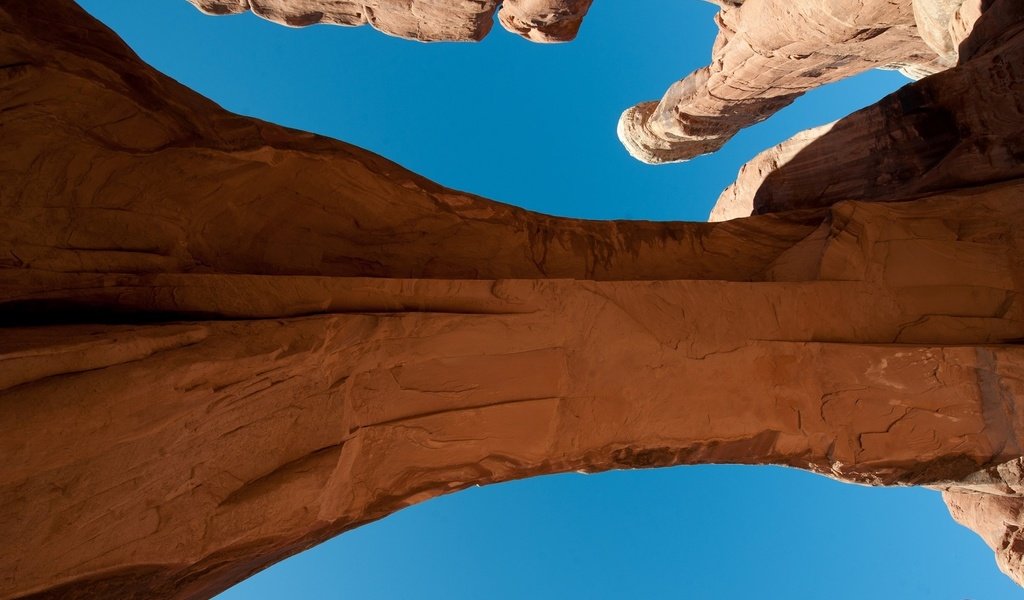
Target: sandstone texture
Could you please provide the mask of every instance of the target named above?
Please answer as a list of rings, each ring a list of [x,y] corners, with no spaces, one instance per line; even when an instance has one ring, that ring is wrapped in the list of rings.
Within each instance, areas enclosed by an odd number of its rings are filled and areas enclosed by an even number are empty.
[[[935,190],[983,185],[1024,175],[1024,2],[997,1],[976,22],[979,36],[961,45],[961,65],[902,88],[880,102],[833,123],[804,133],[764,152],[742,168],[736,182],[723,192],[712,212],[712,221],[799,208],[824,207],[845,200],[893,201],[923,195]]]
[[[233,115],[147,67],[112,34],[67,0],[0,4],[0,271],[0,535],[11,551],[0,554],[0,597],[206,598],[284,557],[414,503],[471,486],[548,473],[708,463],[783,464],[870,485],[926,485],[942,489],[954,517],[983,536],[1003,570],[1023,584],[1020,500],[1024,385],[1024,181],[1005,155],[992,151],[992,171],[972,179],[937,176],[924,188],[911,175],[878,203],[870,188],[844,199],[767,204],[759,215],[717,223],[592,222],[547,217],[444,188],[366,151],[332,140]],[[988,28],[973,27],[971,57],[933,81],[976,82],[977,103],[1022,102],[1020,70],[995,58],[1018,49],[1019,20],[996,1]],[[960,132],[962,139],[1006,140],[1018,117],[990,118],[953,106],[978,129]],[[278,2],[204,3],[210,11],[268,10]],[[909,110],[877,125],[899,139],[916,114]],[[553,33],[555,22],[528,11],[506,19]],[[842,159],[867,170],[875,148],[861,144]],[[809,141],[829,145],[843,123]],[[522,2],[521,7],[570,3]]]
[[[992,0],[803,0],[783,2],[776,0],[710,0],[721,8],[716,18],[719,31],[709,64],[673,84],[659,101],[642,102],[624,111],[618,123],[618,136],[633,157],[651,164],[683,161],[718,150],[740,130],[773,115],[808,90],[874,68],[897,69],[916,79],[947,69],[960,60],[960,47]],[[293,26],[327,23],[346,25],[368,24],[390,35],[425,41],[476,41],[489,34],[495,9],[502,27],[536,42],[559,42],[574,39],[593,0],[358,0],[188,0],[206,13],[223,14],[249,11],[274,21]]]
[[[385,34],[421,41],[478,41],[490,33],[496,9],[499,22],[507,30],[536,42],[562,42],[574,39],[593,0],[256,0],[187,0],[205,13],[216,15],[232,14],[250,11],[259,16],[288,26],[299,27],[321,23],[348,26],[369,25]]]
[[[619,123],[619,137],[633,156],[651,164],[683,161],[717,150],[742,128],[766,119],[810,89],[874,68],[897,69],[915,80],[954,66],[960,59],[961,45],[969,36],[979,18],[993,2],[987,0],[803,0],[792,3],[773,0],[715,0],[722,7],[716,19],[720,29],[710,64],[672,85],[660,101],[637,104],[623,113]]]
[[[1021,560],[1024,556],[1024,534],[1021,530],[1021,526],[1024,522],[1024,499],[1019,496],[1008,496],[957,491],[945,491],[943,496],[952,516],[960,523],[979,533],[988,545],[995,550],[997,563],[1002,571],[1008,575],[1019,585],[1024,586],[1024,565]]]

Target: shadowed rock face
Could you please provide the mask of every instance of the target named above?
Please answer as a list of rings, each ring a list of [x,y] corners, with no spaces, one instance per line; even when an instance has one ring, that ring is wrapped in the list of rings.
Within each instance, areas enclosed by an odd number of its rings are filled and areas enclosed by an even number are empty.
[[[682,161],[718,150],[740,129],[761,121],[788,105],[809,89],[874,68],[898,68],[912,76],[924,76],[954,64],[948,56],[940,56],[922,39],[911,0],[846,0],[781,2],[774,0],[747,0],[737,3],[723,2],[716,19],[719,29],[710,64],[672,85],[660,101],[641,103],[624,112],[619,123],[619,137],[633,156],[651,164]]]
[[[719,31],[709,64],[672,85],[660,101],[641,103],[626,110],[618,122],[618,136],[633,157],[651,164],[683,161],[718,150],[741,129],[766,119],[810,89],[874,68],[898,69],[916,79],[956,65],[961,44],[992,0],[804,0],[781,2],[777,0],[711,0],[722,8],[716,17]],[[490,30],[494,10],[500,5],[498,20],[508,30],[534,41],[555,42],[574,39],[592,0],[446,0],[377,1],[300,0],[188,0],[205,12],[220,14],[250,10],[263,17],[292,26],[326,23],[353,25],[368,23],[385,33],[411,39],[464,41],[482,39]]]
[[[227,113],[142,64],[114,35],[66,0],[0,5],[0,181],[0,431],[0,534],[15,550],[0,555],[0,597],[206,598],[273,562],[410,504],[470,486],[553,472],[712,463],[783,464],[874,485],[928,485],[943,489],[954,517],[983,534],[1004,570],[1021,583],[1019,458],[1024,437],[1024,348],[1024,252],[1024,182],[1014,173],[973,186],[942,178],[907,202],[873,203],[871,197],[717,223],[592,222],[546,217],[444,188],[356,147]],[[1007,16],[993,26],[992,51],[1014,47]],[[1022,97],[1015,70],[1008,72],[988,93]]]
[[[799,208],[825,207],[844,200],[893,201],[957,187],[977,186],[1024,176],[1024,6],[1022,2],[996,0],[977,21],[978,36],[962,45],[960,55],[962,65],[902,88],[876,104],[829,125],[807,131],[764,152],[742,168],[736,182],[723,192],[712,212],[712,221]]]

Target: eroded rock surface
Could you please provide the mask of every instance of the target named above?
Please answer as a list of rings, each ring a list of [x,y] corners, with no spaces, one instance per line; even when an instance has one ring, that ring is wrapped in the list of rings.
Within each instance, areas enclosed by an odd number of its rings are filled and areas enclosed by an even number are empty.
[[[768,118],[810,89],[874,68],[899,69],[914,80],[943,70],[957,63],[959,43],[970,34],[986,0],[853,0],[780,2],[776,0],[746,0],[741,2],[721,1],[717,22],[720,29],[710,64],[672,85],[660,101],[641,103],[624,112],[619,123],[619,137],[633,156],[651,164],[682,161],[717,150],[743,128]]]
[[[1016,498],[1013,466],[1024,442],[1024,347],[1024,251],[1024,181],[1014,175],[976,187],[945,180],[907,202],[873,203],[869,198],[718,223],[591,222],[547,217],[443,188],[356,147],[227,113],[142,64],[116,37],[66,0],[0,5],[0,170],[0,326],[0,506],[0,535],[14,550],[0,555],[0,597],[203,598],[301,549],[416,502],[473,485],[554,472],[709,463],[785,464],[864,484],[928,484],[945,490],[953,513],[993,545],[1005,570],[1020,562],[1019,544],[1005,540],[1014,509],[990,498]]]
[[[266,19],[290,26],[306,26],[320,23],[349,26],[369,25],[386,34],[422,41],[477,41],[489,34],[497,8],[499,21],[505,29],[536,42],[562,42],[574,39],[592,0],[278,0],[187,0],[207,14],[222,15],[250,11]]]
[[[1019,478],[1008,494],[990,493],[980,493],[970,490],[954,488],[943,492],[943,496],[952,516],[956,521],[978,533],[987,544],[995,551],[997,566],[1018,585],[1024,586],[1024,499]],[[1012,465],[1019,467],[1019,461],[1012,461]]]
[[[803,0],[783,2],[776,0],[711,0],[721,8],[715,19],[719,29],[710,63],[672,85],[660,100],[640,103],[624,111],[618,123],[618,136],[631,155],[650,164],[683,161],[718,150],[741,129],[766,119],[810,89],[874,68],[899,69],[914,80],[947,69],[960,60],[960,47],[992,0]],[[348,25],[370,24],[384,33],[417,40],[480,40],[490,31],[493,11],[500,6],[497,19],[508,30],[538,42],[573,40],[593,0],[414,0],[410,2],[327,0],[188,0],[206,12],[216,15],[250,10],[266,18],[296,27],[321,22]]]
[[[976,23],[981,35],[963,44],[960,55],[963,65],[904,87],[881,101],[834,123],[806,132],[762,153],[742,168],[736,182],[723,192],[712,212],[711,220],[722,220],[761,213],[827,206],[845,200],[892,201],[923,195],[935,190],[982,185],[1024,176],[1024,12],[1024,3],[1013,0],[996,0]]]

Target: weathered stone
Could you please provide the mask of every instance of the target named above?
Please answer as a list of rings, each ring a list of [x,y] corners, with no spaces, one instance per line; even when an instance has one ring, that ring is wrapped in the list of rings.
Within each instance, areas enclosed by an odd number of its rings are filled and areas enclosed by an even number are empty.
[[[716,18],[720,30],[710,64],[672,85],[660,101],[641,103],[623,112],[618,124],[618,136],[632,156],[652,164],[682,161],[717,150],[741,129],[771,116],[808,90],[874,68],[898,69],[916,80],[957,64],[959,48],[990,1],[982,0],[853,0],[780,2],[776,0],[712,0],[722,8]],[[368,23],[389,35],[421,40],[481,40],[489,31],[498,0],[356,0],[187,0],[209,14],[228,14],[249,10],[268,19],[296,27],[321,22],[345,25]],[[559,42],[573,40],[593,0],[508,0],[500,3],[499,20],[506,29],[536,42]]]
[[[978,186],[940,177],[929,190],[894,204],[858,200],[719,223],[592,222],[546,217],[444,188],[356,147],[227,113],[141,63],[116,37],[66,0],[0,5],[0,169],[0,431],[0,534],[11,550],[0,555],[0,597],[205,597],[288,555],[413,503],[470,486],[553,472],[709,463],[786,464],[849,481],[885,485],[920,484],[942,488],[956,518],[979,531],[994,548],[1005,571],[1018,572],[1022,552],[1007,524],[1018,518],[1024,383],[1024,274],[1024,181],[1016,174]],[[980,59],[1014,41],[1004,21],[984,41],[973,36],[961,45]],[[1022,97],[1012,68],[994,93]]]
[[[773,0],[747,0],[739,4],[724,3],[716,19],[720,29],[710,65],[700,69],[670,87],[660,102],[645,102],[626,110],[619,122],[619,137],[633,156],[647,163],[660,163],[682,161],[717,150],[739,130],[767,118],[810,89],[873,68],[897,68],[916,78],[955,64],[949,57],[940,57],[921,37],[915,18],[916,5],[909,0],[855,0],[780,2]],[[924,11],[932,19],[940,11]]]
[[[1019,585],[1024,586],[1024,497],[971,492],[955,490],[943,491],[943,497],[953,517],[956,521],[978,533],[987,544],[995,551],[996,561],[1000,569]]]
[[[987,35],[977,38],[998,41],[994,46],[973,42],[966,46],[963,65],[906,86],[879,102],[838,121],[806,132],[763,152],[742,168],[736,182],[723,192],[710,216],[716,221],[759,213],[828,206],[843,200],[893,201],[918,196],[936,190],[982,185],[1024,176],[1024,104],[1021,100],[1024,83],[1024,3],[1014,0],[996,0],[976,25]]]
[[[562,42],[574,39],[593,0],[515,0],[503,2],[498,14],[499,21],[506,30],[516,33],[534,42]]]
[[[187,0],[207,14],[231,14],[249,11],[269,20],[291,26],[305,26],[321,23],[349,26],[368,24],[386,34],[422,41],[476,41],[486,36],[491,29],[495,9],[500,5],[499,20],[506,29],[536,42],[560,42],[574,39],[592,0],[445,0]]]

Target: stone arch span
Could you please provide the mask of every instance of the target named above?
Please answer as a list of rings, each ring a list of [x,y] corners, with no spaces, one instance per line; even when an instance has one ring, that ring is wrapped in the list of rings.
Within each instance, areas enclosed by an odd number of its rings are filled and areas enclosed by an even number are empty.
[[[441,187],[376,156],[343,143],[232,115],[145,66],[112,34],[66,0],[0,6],[0,120],[9,143],[1,145],[0,305],[4,322],[0,346],[0,506],[0,535],[17,545],[0,559],[0,594],[11,597],[205,597],[294,552],[415,502],[464,487],[553,472],[711,463],[785,464],[864,484],[940,486],[956,517],[983,533],[1006,571],[1019,579],[1019,547],[1008,524],[1018,512],[1023,340],[1020,179],[994,177],[968,188],[951,186],[889,204],[858,200],[715,223],[592,222],[546,217]],[[990,53],[1021,52],[1020,21],[1007,17]],[[1019,93],[1019,73],[1007,67],[1002,93]],[[992,127],[1020,124],[1003,114]]]

